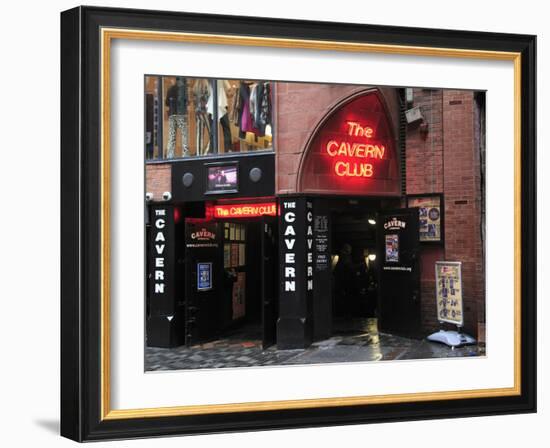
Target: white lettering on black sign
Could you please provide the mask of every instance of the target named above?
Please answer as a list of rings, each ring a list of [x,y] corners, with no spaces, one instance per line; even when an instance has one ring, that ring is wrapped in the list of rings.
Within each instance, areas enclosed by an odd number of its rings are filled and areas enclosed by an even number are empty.
[[[295,227],[296,215],[296,202],[283,202],[283,222],[284,228],[283,237],[285,246],[284,263],[284,288],[285,292],[292,291],[296,291],[296,281],[295,252],[292,252],[294,249],[296,241],[296,231]]]
[[[389,230],[396,230],[407,227],[406,226],[406,222],[405,222],[394,217],[384,223],[384,229]]]
[[[307,291],[313,290],[313,216],[312,207],[313,207],[311,202],[306,202],[306,210],[307,208],[306,217],[307,224],[306,231],[307,255]]]
[[[165,278],[165,258],[164,254],[165,250],[165,237],[163,229],[165,228],[166,222],[165,218],[166,214],[166,209],[156,209],[155,212],[154,227],[155,231],[154,242],[154,293],[160,294],[164,294],[165,286],[164,280]]]

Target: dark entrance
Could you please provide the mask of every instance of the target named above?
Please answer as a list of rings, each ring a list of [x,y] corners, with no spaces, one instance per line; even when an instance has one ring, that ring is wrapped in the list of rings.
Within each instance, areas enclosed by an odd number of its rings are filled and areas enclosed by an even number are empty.
[[[334,211],[332,215],[332,239],[333,293],[332,298],[333,302],[334,332],[338,332],[342,321],[359,318],[375,317],[377,301],[376,240],[376,212],[366,207],[354,210],[347,209]],[[344,322],[347,328],[349,323]]]
[[[277,275],[278,265],[277,226],[277,218],[265,216],[262,220],[261,257],[261,280],[262,284],[261,288],[262,300],[262,325],[263,329],[262,340],[263,349],[276,343],[276,325],[278,314],[278,279]]]
[[[380,330],[397,334],[412,336],[418,335],[420,324],[420,291],[419,246],[418,209],[399,209],[397,210],[384,210],[378,214],[377,223],[378,230],[377,234],[379,261],[379,304]]]
[[[265,216],[251,219],[213,220],[187,220],[186,225],[185,263],[186,345],[190,346],[221,338],[245,343],[249,346],[260,345],[267,347],[275,342],[275,324],[277,317],[277,280],[276,276],[277,262],[277,239],[276,218]]]
[[[223,290],[221,279],[223,263],[220,248],[222,242],[220,224],[212,221],[192,220],[186,220],[185,227],[185,323],[185,345],[192,345],[213,337],[219,331],[222,316],[219,309],[219,297]]]

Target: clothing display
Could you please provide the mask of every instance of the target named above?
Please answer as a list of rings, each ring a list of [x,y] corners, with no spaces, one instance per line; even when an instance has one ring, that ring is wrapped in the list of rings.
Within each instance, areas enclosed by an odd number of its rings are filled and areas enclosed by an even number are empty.
[[[261,136],[264,136],[267,125],[271,125],[272,117],[271,92],[270,82],[266,82],[258,84],[257,95],[255,119],[255,127],[258,129]]]
[[[154,95],[149,93],[145,94],[145,134],[146,156],[147,159],[152,159],[154,154]]]
[[[211,114],[213,110],[213,98],[212,98],[210,82],[205,79],[197,79],[195,83],[193,90],[195,105],[196,135],[196,155],[204,155],[210,152],[210,148],[212,139],[212,133]]]
[[[168,88],[166,95],[165,104],[168,108],[168,116],[175,115],[181,115],[187,112],[188,97],[187,99],[187,82],[185,78],[181,77],[177,77],[176,81],[173,85]]]
[[[228,98],[227,93],[231,88],[229,81],[225,80],[217,80],[218,112],[218,120],[228,113]]]
[[[258,137],[264,137],[266,126],[271,124],[271,91],[269,82],[265,82],[253,83],[250,87],[246,82],[242,82],[240,86],[238,98],[234,103],[237,119],[236,123],[239,129],[239,137],[244,139],[247,132],[252,132]]]
[[[188,129],[187,115],[170,115],[169,118],[168,141],[167,146],[167,151],[166,158],[172,158],[175,156],[176,138],[177,129],[179,128],[182,134],[183,146],[183,156],[189,156],[189,151],[187,143]]]
[[[232,80],[204,78],[189,78],[181,76],[152,76],[146,76],[146,109],[145,150],[147,159],[200,156],[237,151],[248,151],[271,148],[271,90],[269,81]]]
[[[222,129],[224,142],[224,152],[228,152],[232,151],[232,139],[228,115],[226,112],[219,120]]]
[[[187,156],[189,152],[188,149],[188,136],[187,113],[188,98],[187,97],[187,82],[185,78],[181,77],[176,77],[176,82],[169,87],[166,94],[165,104],[168,108],[168,136],[166,158],[173,158],[175,155],[177,129],[180,129],[182,137],[183,155]]]

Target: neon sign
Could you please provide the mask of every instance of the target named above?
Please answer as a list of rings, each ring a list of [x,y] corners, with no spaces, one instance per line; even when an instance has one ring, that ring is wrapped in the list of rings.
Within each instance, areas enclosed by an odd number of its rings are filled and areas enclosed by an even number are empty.
[[[302,163],[298,189],[303,192],[355,195],[398,195],[400,191],[400,169],[395,147],[394,127],[391,121],[391,116],[382,96],[378,90],[373,90],[354,98],[333,111],[324,121],[310,141],[306,155]],[[392,102],[391,107],[397,107]]]
[[[356,158],[361,159],[384,159],[385,145],[368,143],[360,141],[347,141],[329,140],[326,146],[326,153],[331,157],[336,158],[342,156],[349,159],[344,161],[340,160],[334,164],[334,170],[337,176],[344,177],[372,177],[374,172],[372,163],[351,161]],[[373,127],[360,125],[362,123],[351,121],[347,121],[347,136],[356,137],[363,137],[370,140],[374,135]]]
[[[215,218],[245,218],[265,216],[277,216],[277,207],[275,202],[270,202],[268,203],[238,204],[234,204],[214,205],[213,209]]]

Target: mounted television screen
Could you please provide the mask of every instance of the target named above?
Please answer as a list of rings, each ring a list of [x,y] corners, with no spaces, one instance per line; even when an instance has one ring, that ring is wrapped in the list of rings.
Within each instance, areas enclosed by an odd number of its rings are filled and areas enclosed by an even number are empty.
[[[222,165],[210,166],[207,169],[207,192],[234,192],[238,191],[238,168],[236,162],[231,164],[226,164]]]

